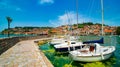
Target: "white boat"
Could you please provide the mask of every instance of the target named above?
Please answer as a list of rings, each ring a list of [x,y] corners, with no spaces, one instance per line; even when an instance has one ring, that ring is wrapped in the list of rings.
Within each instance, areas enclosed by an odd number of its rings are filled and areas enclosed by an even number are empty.
[[[60,43],[65,41],[65,39],[63,38],[55,38],[51,40],[50,44],[53,45],[60,44]]]
[[[54,46],[55,50],[58,52],[66,52],[78,49],[80,49],[83,44],[82,42],[73,41],[71,40],[72,41],[67,41],[64,43],[59,44],[55,45]]]
[[[75,61],[88,62],[92,62],[105,60],[111,57],[111,56],[114,52],[115,50],[115,46],[100,46],[99,42],[100,43],[103,42],[103,37],[101,40],[93,41],[82,42],[85,44],[86,42],[86,45],[84,46],[87,46],[80,49],[68,52],[71,54],[69,56],[71,57],[69,58],[73,58],[71,59]],[[102,14],[102,36],[104,34],[103,27],[103,17],[104,19],[103,13],[104,9],[103,11],[103,0],[101,0]]]
[[[115,51],[115,47],[113,46],[100,46],[100,44],[96,43],[92,44],[91,46],[91,44],[89,45],[85,45],[85,47],[84,48],[72,51],[68,52],[70,53],[69,56],[72,60],[77,61],[85,62],[89,62],[102,61],[110,58],[114,51]],[[93,48],[94,48],[94,49],[93,50]]]
[[[56,37],[55,39],[55,37],[51,40],[50,44],[53,45],[62,44],[60,43],[65,43],[69,40],[67,38],[69,37],[71,41],[72,40],[76,40],[77,38],[75,36],[65,36],[61,38],[60,37]]]

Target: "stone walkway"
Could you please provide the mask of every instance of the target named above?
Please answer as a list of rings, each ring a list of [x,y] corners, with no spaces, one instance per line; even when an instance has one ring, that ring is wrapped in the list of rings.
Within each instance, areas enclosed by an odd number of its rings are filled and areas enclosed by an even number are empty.
[[[9,49],[0,56],[0,67],[53,67],[53,65],[51,63],[46,57],[43,53],[44,52],[41,52],[38,48],[37,44],[34,43],[34,40],[28,40],[26,41],[22,41],[16,44],[16,45]]]

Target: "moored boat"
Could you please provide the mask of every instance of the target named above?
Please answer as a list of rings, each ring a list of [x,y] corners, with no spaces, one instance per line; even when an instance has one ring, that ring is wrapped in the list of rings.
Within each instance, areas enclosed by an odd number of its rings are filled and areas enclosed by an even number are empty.
[[[89,62],[102,61],[107,59],[111,57],[111,56],[115,50],[115,47],[113,46],[100,46],[100,44],[96,43],[95,43],[91,45],[86,45],[86,47],[84,47],[84,48],[72,51],[71,51],[69,55],[72,60],[77,61],[85,62]]]
[[[63,43],[66,43],[68,41],[68,37],[69,37],[69,40],[75,40],[78,39],[74,36],[63,36],[65,37],[59,38],[61,37],[56,37],[55,39],[55,37],[51,40],[50,45],[55,45]]]
[[[87,45],[85,46],[87,47],[84,47],[80,49],[68,52],[70,53],[70,59],[71,57],[74,61],[89,62],[101,61],[104,60],[109,59],[114,52],[115,50],[115,46],[102,46],[98,43],[103,43],[103,38],[100,40],[90,41],[82,42]],[[104,12],[103,7],[103,0],[101,0],[102,15],[102,35],[104,35],[104,30],[103,26],[104,20],[103,21],[104,17],[103,13],[104,15],[103,10]]]
[[[81,42],[74,41],[70,40],[72,41],[67,41],[67,42],[55,45],[54,46],[55,50],[58,52],[68,52],[74,50],[79,49],[83,46],[85,45]]]

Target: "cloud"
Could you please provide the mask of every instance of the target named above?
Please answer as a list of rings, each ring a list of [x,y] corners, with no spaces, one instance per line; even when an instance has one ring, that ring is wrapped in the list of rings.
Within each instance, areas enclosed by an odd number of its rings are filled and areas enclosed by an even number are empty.
[[[53,4],[54,2],[54,0],[39,0],[39,4]]]
[[[54,20],[49,20],[49,23],[55,26],[65,25],[70,24],[77,24],[76,13],[72,11],[68,12],[70,13],[65,13],[62,15],[58,16],[58,18]],[[90,18],[88,18],[81,14],[78,15],[79,17],[78,23],[86,22],[91,21],[93,20]]]
[[[17,6],[16,11],[22,11],[22,9],[18,7]]]
[[[13,10],[20,11],[23,10],[19,7],[15,5],[11,4],[12,3],[6,0],[2,0],[4,1],[0,1],[0,9],[5,10]]]

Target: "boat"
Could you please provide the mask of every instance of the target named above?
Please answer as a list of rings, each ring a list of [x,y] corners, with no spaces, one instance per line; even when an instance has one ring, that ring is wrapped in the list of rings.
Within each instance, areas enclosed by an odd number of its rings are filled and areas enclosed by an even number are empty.
[[[115,46],[101,46],[100,43],[104,44],[102,43],[104,43],[104,38],[103,37],[99,40],[87,41],[83,42],[83,44],[87,44],[82,48],[77,50],[70,51],[69,54],[70,52],[69,56],[72,60],[76,61],[87,62],[93,62],[106,60],[110,58],[114,52],[115,50]],[[103,31],[103,0],[101,0],[102,14],[102,36],[104,34]]]
[[[71,50],[69,56],[72,60],[76,61],[85,62],[93,62],[106,60],[110,58],[115,50],[115,47],[113,46],[100,46],[100,44],[98,43],[92,43],[94,44],[85,45],[85,47],[84,48],[72,51]]]
[[[72,36],[68,33],[66,33],[64,37],[65,38],[55,38],[55,37],[51,40],[50,44],[54,46],[56,50],[58,48],[62,49],[62,47],[59,47],[59,45],[65,47],[66,47],[67,42],[66,44],[66,42],[71,41],[69,42],[73,41],[78,40],[78,37],[74,36]],[[67,27],[68,25],[68,30],[66,31],[70,31],[72,28],[70,27],[72,26],[68,24]],[[67,12],[66,11],[67,14],[68,22],[70,22],[70,17],[69,17]],[[66,46],[63,45],[64,43],[65,45]],[[56,46],[53,45],[58,45]],[[69,47],[65,48],[66,49]]]
[[[56,45],[63,43],[65,43],[69,40],[67,38],[69,37],[71,41],[72,40],[76,40],[77,38],[75,36],[63,36],[65,37],[61,36],[63,37],[54,37],[49,44],[53,46]]]
[[[54,45],[55,51],[58,52],[67,52],[75,50],[80,49],[87,43],[101,43],[102,45],[103,41],[103,38],[99,39],[101,40],[88,41],[82,42],[75,40],[67,40],[63,43],[58,44]]]
[[[83,44],[95,43],[104,44],[104,39],[103,36],[100,40],[96,40],[90,41],[84,41]]]
[[[63,38],[55,38],[51,40],[50,45],[54,45],[62,43],[60,42],[65,42],[65,39]]]
[[[73,50],[80,49],[83,44],[84,43],[80,42],[69,40],[71,41],[67,41],[64,43],[59,44],[55,45],[54,46],[56,52],[68,52]]]

